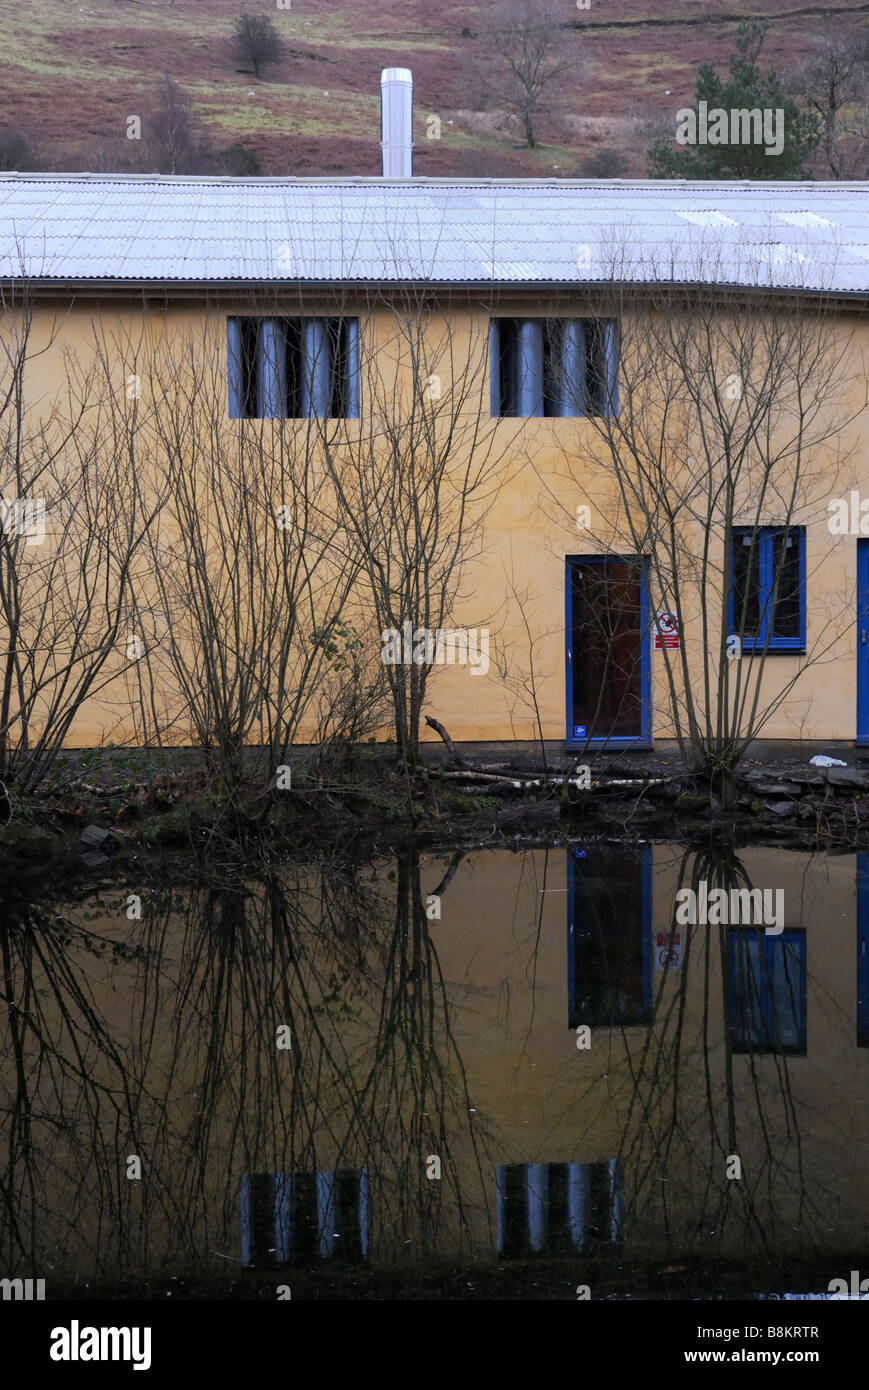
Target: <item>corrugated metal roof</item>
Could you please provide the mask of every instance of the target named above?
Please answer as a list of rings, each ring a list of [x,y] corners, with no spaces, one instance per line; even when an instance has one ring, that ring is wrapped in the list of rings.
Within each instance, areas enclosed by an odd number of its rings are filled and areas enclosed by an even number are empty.
[[[864,294],[869,290],[869,183],[761,183],[665,181],[290,179],[251,179],[0,174],[0,279],[25,276],[41,280],[131,282],[417,281],[514,284],[602,282],[610,279],[787,287]]]

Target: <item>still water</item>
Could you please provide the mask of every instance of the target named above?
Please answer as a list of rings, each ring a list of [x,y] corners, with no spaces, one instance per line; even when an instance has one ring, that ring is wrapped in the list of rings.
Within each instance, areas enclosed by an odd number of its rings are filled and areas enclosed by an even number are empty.
[[[816,856],[759,848],[702,858],[674,844],[441,854],[411,852],[354,868],[324,862],[275,870],[268,880],[149,886],[113,877],[73,902],[5,902],[2,917],[0,1276],[45,1278],[47,1296],[303,1297],[707,1298],[823,1291],[869,1259],[869,876],[862,856]],[[675,923],[676,893],[689,886],[699,899],[717,887],[780,892],[781,920]]]

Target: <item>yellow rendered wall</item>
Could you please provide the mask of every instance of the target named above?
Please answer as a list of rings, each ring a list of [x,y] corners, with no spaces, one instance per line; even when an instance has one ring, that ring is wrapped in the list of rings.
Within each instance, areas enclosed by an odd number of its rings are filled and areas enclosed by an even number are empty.
[[[486,509],[482,553],[467,564],[451,625],[489,629],[492,657],[488,674],[472,674],[466,666],[434,670],[425,707],[459,740],[508,740],[537,738],[530,679],[531,655],[521,607],[534,636],[534,690],[545,738],[561,739],[565,731],[564,647],[565,556],[596,553],[599,535],[576,529],[576,506],[588,502],[602,534],[607,533],[614,496],[613,478],[590,461],[595,445],[592,427],[581,420],[505,420],[494,426],[511,476]],[[869,497],[869,448],[855,423],[843,439],[848,460],[831,475],[829,488],[816,479],[812,497],[792,517],[807,524],[807,646],[810,651],[829,640],[830,648],[801,678],[761,731],[766,738],[852,739],[856,731],[856,537],[829,535],[827,501],[856,487]],[[35,341],[43,341],[54,323],[57,339],[28,376],[28,392],[37,412],[63,389],[68,351],[85,363],[92,348],[92,324],[97,321],[108,338],[133,339],[144,331],[143,342],[205,339],[207,322],[219,342],[227,313],[280,312],[280,306],[232,300],[209,307],[171,301],[164,307],[125,306],[81,298],[72,303],[39,301],[35,311]],[[133,727],[121,717],[125,687],[120,685],[87,704],[74,723],[67,743],[75,747],[134,737]],[[653,733],[661,739],[674,733],[667,702],[663,654],[651,652]],[[591,312],[582,302],[552,306],[505,298],[496,305],[500,314]],[[485,332],[487,308],[451,307],[458,351],[469,329]],[[765,697],[790,678],[803,658],[777,654],[767,659]],[[693,688],[699,680],[703,660],[690,611],[685,616]],[[855,355],[854,387],[846,407],[857,410],[866,382],[865,369]],[[118,390],[122,390],[128,366],[117,362]],[[867,329],[860,325],[857,340],[863,351],[867,345]],[[306,308],[327,311],[329,304],[310,301]],[[300,312],[298,303],[286,303],[284,312]],[[374,651],[381,635],[371,628]],[[343,312],[367,312],[346,304]],[[769,524],[782,520],[770,509]],[[480,395],[488,411],[488,389]]]

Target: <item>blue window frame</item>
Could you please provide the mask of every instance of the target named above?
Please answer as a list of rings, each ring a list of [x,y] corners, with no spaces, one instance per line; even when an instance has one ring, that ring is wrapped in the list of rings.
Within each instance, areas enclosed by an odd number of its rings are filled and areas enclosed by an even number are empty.
[[[728,932],[728,1016],[730,1040],[733,1052],[806,1054],[806,935],[804,930],[786,930],[780,935],[768,935],[759,929],[731,928]]]
[[[640,556],[566,556],[565,604],[566,746],[570,749],[651,747],[651,707],[650,610],[647,581],[648,561]]]
[[[742,649],[746,651],[804,651],[806,594],[805,567],[805,527],[734,527],[732,533],[732,578],[729,606],[729,633],[741,637]]]
[[[228,318],[227,331],[229,416],[233,418],[359,418],[359,375],[358,320],[346,318],[246,318]]]
[[[869,644],[866,639],[869,632],[869,539],[857,539],[857,654],[856,661],[857,713],[856,742],[859,747],[869,745]]]
[[[617,416],[618,410],[619,321],[612,319],[520,319],[503,317],[490,319],[490,367],[491,413],[493,417],[562,417]]]
[[[567,905],[568,1026],[572,1030],[579,1026],[620,1028],[650,1026],[653,1012],[652,865],[651,848],[635,849],[607,846],[586,849],[571,848],[567,863],[568,884]]]

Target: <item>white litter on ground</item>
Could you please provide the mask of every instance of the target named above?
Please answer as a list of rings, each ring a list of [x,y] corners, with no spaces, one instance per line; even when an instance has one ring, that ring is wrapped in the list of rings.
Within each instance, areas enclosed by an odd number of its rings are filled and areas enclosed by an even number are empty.
[[[824,768],[835,767],[844,767],[848,765],[843,761],[823,755],[815,755],[810,760],[810,765]]]

